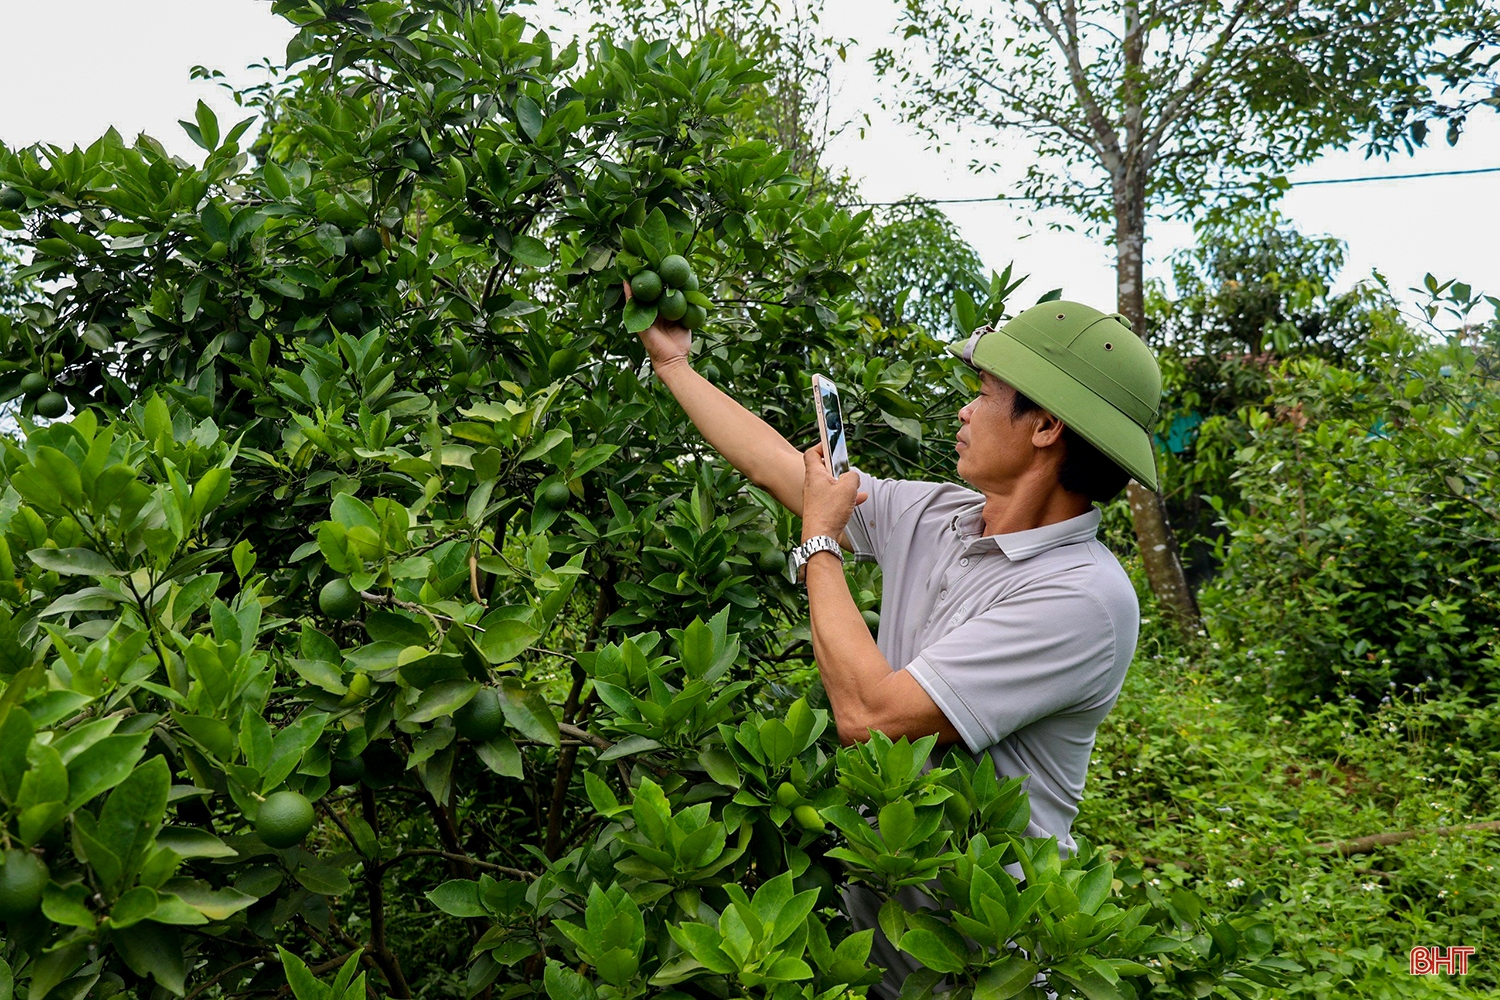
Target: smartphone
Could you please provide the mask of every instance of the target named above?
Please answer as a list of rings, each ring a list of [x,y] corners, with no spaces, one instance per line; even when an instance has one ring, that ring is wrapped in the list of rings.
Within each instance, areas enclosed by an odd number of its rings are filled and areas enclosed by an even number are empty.
[[[846,440],[846,432],[839,401],[838,389],[831,380],[819,374],[814,374],[812,378],[820,437],[823,448],[825,464],[835,479],[850,469]]]

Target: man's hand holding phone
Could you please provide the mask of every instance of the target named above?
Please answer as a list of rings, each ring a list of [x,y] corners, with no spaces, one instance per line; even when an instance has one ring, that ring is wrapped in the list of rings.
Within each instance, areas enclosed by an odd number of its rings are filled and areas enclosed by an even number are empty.
[[[868,493],[859,491],[859,473],[846,470],[840,477],[834,478],[828,468],[824,446],[820,443],[804,453],[803,518],[802,541],[824,534],[841,540],[854,507],[868,499]]]

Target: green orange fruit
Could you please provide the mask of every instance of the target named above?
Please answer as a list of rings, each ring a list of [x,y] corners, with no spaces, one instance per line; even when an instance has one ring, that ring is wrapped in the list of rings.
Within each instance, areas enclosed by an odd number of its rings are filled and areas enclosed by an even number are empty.
[[[321,588],[318,599],[320,610],[327,616],[336,620],[346,620],[354,616],[360,608],[362,600],[359,594],[345,577],[338,577],[329,581]]]
[[[349,243],[352,248],[361,258],[368,259],[376,256],[384,250],[384,242],[378,229],[372,226],[365,226],[356,231],[350,239]]]
[[[388,742],[380,742],[369,745],[362,755],[365,766],[365,772],[361,780],[367,786],[373,789],[383,788],[395,784],[400,780],[405,769],[405,761],[392,747]]]
[[[331,763],[329,776],[331,787],[340,787],[357,783],[364,777],[366,766],[362,758],[357,756],[352,758],[346,758],[334,757]]]
[[[49,391],[40,396],[35,405],[35,410],[38,415],[51,419],[59,418],[67,412],[68,406],[66,400],[59,392]]]
[[[699,280],[695,272],[690,270],[686,279],[681,287],[684,292],[698,291],[700,285]]]
[[[45,863],[28,851],[14,849],[3,852],[4,863],[0,867],[0,921],[14,920],[31,915],[40,905],[44,889],[50,878],[50,873]]]
[[[565,482],[555,481],[545,487],[539,499],[540,504],[551,509],[560,509],[568,503],[571,497],[571,491]]]
[[[665,258],[660,265],[659,272],[664,283],[671,288],[681,289],[685,286],[692,274],[690,265],[686,258],[679,254],[672,254]]]
[[[15,210],[21,208],[26,203],[26,196],[19,190],[11,186],[0,187],[0,208]]]
[[[222,351],[233,354],[242,354],[248,346],[248,339],[245,334],[237,330],[231,330],[225,334],[222,343]]]
[[[772,548],[761,551],[757,557],[758,565],[763,572],[777,574],[785,574],[787,567],[787,560],[784,554],[777,549]]]
[[[663,290],[663,284],[661,276],[657,272],[650,270],[643,270],[630,279],[632,296],[644,304],[649,304],[657,301]]]
[[[816,808],[807,804],[797,806],[793,811],[792,818],[801,829],[813,832],[822,832],[826,830],[826,823]]]
[[[801,797],[795,786],[788,782],[782,782],[778,787],[776,791],[776,799],[778,804],[787,808],[791,808]]]
[[[21,379],[20,387],[24,395],[29,396],[40,394],[47,389],[49,382],[46,376],[38,372],[29,372]]]
[[[430,168],[433,159],[431,150],[423,140],[416,138],[407,143],[403,150],[404,157],[412,161],[416,166],[418,172],[424,172]]]
[[[688,305],[682,291],[675,289],[671,289],[663,293],[657,304],[659,318],[671,322],[679,321],[684,317]]]
[[[313,806],[306,797],[295,791],[280,791],[269,796],[261,803],[255,826],[256,833],[265,844],[276,849],[286,849],[301,843],[313,826],[315,816]]]
[[[690,330],[700,329],[707,321],[707,310],[698,304],[689,302],[686,307],[682,320],[683,325]]]
[[[342,329],[348,330],[356,328],[363,317],[363,308],[358,301],[345,299],[335,303],[328,311],[329,318]]]
[[[571,348],[562,348],[553,352],[548,361],[548,373],[554,380],[563,378],[571,374],[577,369],[579,361],[579,352]]]
[[[369,674],[357,671],[351,678],[347,686],[345,694],[341,697],[340,705],[346,707],[354,705],[368,697],[372,688],[372,684]]]
[[[504,732],[504,717],[498,692],[492,687],[482,687],[471,700],[458,709],[453,716],[455,727],[460,735],[475,742],[488,742]]]

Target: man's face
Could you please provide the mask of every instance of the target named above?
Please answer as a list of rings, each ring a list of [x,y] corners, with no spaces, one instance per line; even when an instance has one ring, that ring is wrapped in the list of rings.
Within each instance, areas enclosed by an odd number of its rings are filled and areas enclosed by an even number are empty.
[[[957,434],[957,474],[980,491],[1006,493],[1014,482],[1032,466],[1036,451],[1033,434],[1037,419],[1045,411],[1034,411],[1019,418],[1011,416],[1015,392],[1014,387],[983,371],[979,395],[959,411],[961,427]]]

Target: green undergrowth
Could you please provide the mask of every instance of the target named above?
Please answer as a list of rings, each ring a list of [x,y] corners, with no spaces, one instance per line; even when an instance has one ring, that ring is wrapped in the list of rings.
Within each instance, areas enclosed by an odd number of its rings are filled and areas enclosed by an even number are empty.
[[[1188,653],[1175,646],[1145,597],[1139,650],[1118,702],[1098,732],[1092,768],[1073,831],[1147,865],[1153,878],[1189,887],[1226,912],[1259,910],[1276,928],[1279,950],[1308,970],[1285,991],[1288,997],[1491,996],[1500,985],[1500,831],[1427,834],[1345,857],[1317,845],[1387,833],[1480,823],[1500,817],[1495,786],[1500,767],[1500,709],[1458,696],[1416,690],[1391,696],[1372,711],[1346,695],[1310,713],[1284,709],[1267,697],[1255,662],[1214,642],[1212,621],[1200,649]],[[1415,944],[1475,947],[1467,976],[1410,976],[1408,953]]]

